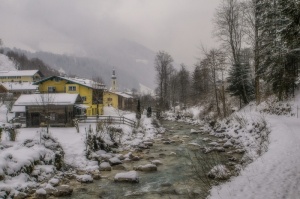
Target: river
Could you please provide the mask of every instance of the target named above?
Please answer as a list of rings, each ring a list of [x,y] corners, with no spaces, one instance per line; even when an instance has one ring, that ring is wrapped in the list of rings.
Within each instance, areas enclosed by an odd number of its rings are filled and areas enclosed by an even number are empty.
[[[194,177],[196,176],[191,166],[191,162],[187,155],[188,153],[193,154],[196,147],[197,153],[201,153],[198,146],[193,147],[188,146],[188,143],[193,142],[202,146],[206,143],[201,139],[209,137],[209,135],[195,134],[191,134],[191,128],[199,129],[199,127],[187,124],[168,121],[163,121],[162,124],[167,130],[162,136],[154,141],[154,145],[149,149],[146,149],[139,153],[139,155],[144,157],[139,161],[127,163],[123,163],[123,165],[128,171],[133,169],[134,166],[142,165],[150,163],[151,160],[160,160],[163,164],[158,166],[158,171],[150,172],[139,172],[140,179],[139,183],[115,183],[113,179],[116,173],[124,172],[120,170],[105,171],[101,172],[102,179],[96,180],[92,183],[88,184],[81,184],[75,180],[70,182],[70,184],[74,189],[73,195],[70,197],[61,197],[67,199],[71,198],[78,199],[92,199],[96,198],[115,199],[125,198],[136,199],[153,199],[157,198],[164,199],[176,199],[205,198],[207,195],[207,186],[200,180]],[[173,143],[169,144],[164,144],[162,138],[172,138],[177,137]],[[219,153],[218,160],[225,161],[229,158],[223,153]],[[211,158],[211,154],[203,154],[203,157]]]

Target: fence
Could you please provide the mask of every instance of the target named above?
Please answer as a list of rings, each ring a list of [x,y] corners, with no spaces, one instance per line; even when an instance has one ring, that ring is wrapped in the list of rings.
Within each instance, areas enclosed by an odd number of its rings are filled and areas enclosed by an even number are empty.
[[[119,116],[102,116],[104,115],[96,116],[86,116],[78,115],[74,117],[79,120],[80,123],[94,123],[102,121],[103,122],[110,124],[124,124],[135,128],[136,122],[127,118]]]

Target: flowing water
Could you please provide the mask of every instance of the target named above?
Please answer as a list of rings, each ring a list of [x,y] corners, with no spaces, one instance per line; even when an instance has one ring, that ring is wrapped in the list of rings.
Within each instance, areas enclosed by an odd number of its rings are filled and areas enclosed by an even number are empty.
[[[175,143],[167,144],[163,144],[161,141],[157,140],[151,148],[145,150],[139,154],[143,156],[142,160],[123,164],[128,171],[133,169],[134,166],[142,165],[150,163],[150,160],[156,159],[161,161],[163,164],[158,166],[158,171],[150,172],[139,172],[140,182],[138,183],[115,183],[113,180],[115,174],[124,171],[116,170],[101,172],[103,178],[90,184],[81,184],[75,181],[70,182],[74,189],[73,195],[70,197],[64,197],[65,199],[70,198],[81,199],[85,198],[90,199],[98,198],[113,199],[125,198],[136,199],[154,199],[156,198],[165,199],[203,198],[201,184],[195,177],[195,173],[191,167],[191,163],[187,157],[187,152],[192,152],[192,148],[188,147],[187,144],[192,141],[204,146],[202,138],[209,136],[199,134],[191,135],[191,128],[198,128],[198,127],[176,122],[164,121],[162,124],[168,131],[162,136],[171,138],[178,135],[182,141],[182,136],[189,136],[189,138],[184,138],[184,143],[178,139]],[[219,156],[223,157],[224,155]]]

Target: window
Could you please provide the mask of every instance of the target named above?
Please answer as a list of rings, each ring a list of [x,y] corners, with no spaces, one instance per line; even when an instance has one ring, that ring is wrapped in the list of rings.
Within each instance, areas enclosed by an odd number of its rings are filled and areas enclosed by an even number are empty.
[[[109,98],[106,100],[111,101],[112,101],[112,98]]]
[[[56,89],[54,88],[56,87],[50,86],[48,88],[48,92],[50,93],[54,93]]]
[[[69,91],[76,91],[76,86],[69,86]]]
[[[83,96],[81,97],[83,101],[86,101],[86,96]]]

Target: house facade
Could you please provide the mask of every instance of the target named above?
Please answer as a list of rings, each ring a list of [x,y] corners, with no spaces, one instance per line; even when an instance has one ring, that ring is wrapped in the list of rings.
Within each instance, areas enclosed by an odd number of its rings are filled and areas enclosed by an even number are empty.
[[[34,84],[39,86],[39,93],[60,93],[79,94],[82,99],[82,105],[78,106],[81,110],[80,115],[85,114],[88,116],[100,115],[103,114],[103,92],[105,88],[105,85],[101,83],[95,82],[91,80],[79,78],[74,78],[59,76],[52,76],[39,81],[34,83]]]
[[[133,96],[130,95],[122,92],[104,91],[103,98],[103,105],[106,106],[111,106],[117,109],[126,110],[134,110],[135,104],[136,104],[135,101],[136,101]]]
[[[14,71],[0,71],[0,82],[34,82],[39,80],[43,77],[42,73],[38,70],[18,70]]]
[[[14,104],[12,111],[15,112],[16,120],[19,117],[25,117],[25,122],[27,127],[36,127],[45,126],[49,124],[51,126],[73,126],[73,120],[75,116],[78,109],[77,105],[79,105],[83,102],[78,94],[58,93],[48,93],[46,94],[39,94],[21,95]]]

